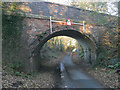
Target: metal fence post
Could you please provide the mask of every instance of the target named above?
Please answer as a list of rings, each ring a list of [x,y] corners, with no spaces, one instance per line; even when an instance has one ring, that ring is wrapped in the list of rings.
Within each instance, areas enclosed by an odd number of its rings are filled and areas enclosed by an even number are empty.
[[[85,34],[85,21],[83,21],[83,30]]]
[[[50,34],[52,34],[52,24],[51,15],[50,18]]]

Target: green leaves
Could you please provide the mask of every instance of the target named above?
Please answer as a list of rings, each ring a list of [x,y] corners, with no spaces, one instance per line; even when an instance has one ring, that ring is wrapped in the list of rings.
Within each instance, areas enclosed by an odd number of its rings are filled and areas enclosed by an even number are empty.
[[[72,1],[71,5],[75,7],[83,8],[84,9],[95,11],[105,13],[103,12],[107,12],[107,2],[82,2],[76,1],[78,2]]]
[[[84,56],[84,52],[82,51],[83,50],[79,51],[79,58],[82,58]]]
[[[19,72],[15,72],[16,76],[20,76],[23,75]]]
[[[38,39],[45,37],[43,36],[47,34],[47,32],[45,31],[42,32],[42,33],[38,35]]]
[[[45,31],[43,32],[41,33],[43,34],[47,34],[47,32]]]
[[[42,33],[41,35],[40,33],[39,37],[43,37]]]
[[[108,68],[115,69],[119,68],[120,64],[120,62],[115,63],[117,64],[112,65],[108,65]]]
[[[115,66],[111,65],[108,65],[108,68],[113,68]]]
[[[14,70],[18,70],[19,71],[23,66],[23,62],[21,62],[18,60],[14,61],[11,65],[10,63],[9,66],[7,66]]]
[[[19,10],[19,6],[18,8],[19,4],[20,3],[10,2],[5,2],[3,3],[2,4],[2,8],[3,12],[8,13],[11,15],[17,14]]]

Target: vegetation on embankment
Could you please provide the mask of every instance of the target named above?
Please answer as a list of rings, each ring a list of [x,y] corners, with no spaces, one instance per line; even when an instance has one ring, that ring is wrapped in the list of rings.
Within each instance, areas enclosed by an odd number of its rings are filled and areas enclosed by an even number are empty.
[[[119,30],[117,25],[112,25],[117,27],[112,28],[110,26],[108,29],[99,40],[99,42],[97,44],[97,48],[96,53],[97,55],[95,63],[91,69],[91,67],[87,67],[90,65],[86,65],[88,66],[83,68],[83,69],[86,68],[87,68],[87,69],[86,73],[87,72],[92,76],[95,78],[104,85],[109,88],[120,88],[119,85],[120,81],[119,83],[120,69],[120,63],[119,52],[118,54],[119,50],[118,48],[119,44],[118,40],[119,40],[118,34]],[[73,54],[73,62],[81,66],[83,63],[83,58],[82,58],[84,51],[83,53],[82,48],[79,52],[79,56],[78,57],[78,53]],[[78,58],[79,57],[81,58]]]
[[[20,54],[21,44],[21,36],[23,24],[22,24],[24,17],[25,16],[21,16],[18,12],[18,3],[6,3],[2,2],[2,59],[3,67],[5,64],[5,68],[6,66],[9,70],[11,74],[12,73],[20,75],[20,73],[18,73],[24,69],[24,61],[23,56],[22,58]]]
[[[119,76],[116,69],[114,69],[106,67],[102,67],[99,65],[93,68],[92,68],[90,64],[87,64],[83,62],[85,61],[81,58],[78,58],[78,53],[73,53],[73,60],[72,58],[74,64],[75,63],[76,65],[80,65],[78,66],[83,70],[89,75],[96,79],[97,80],[104,86],[107,88],[120,88],[119,83],[120,83],[119,80]]]
[[[63,58],[64,54],[64,48],[61,47],[62,43],[59,42],[62,40],[55,38],[54,39],[54,42],[52,42],[53,40],[53,39],[52,39],[47,42],[46,43],[41,50],[41,55],[39,65],[40,63],[39,71],[36,73],[26,73],[22,71],[24,70],[19,70],[20,67],[21,69],[20,63],[15,63],[14,62],[10,64],[7,64],[3,62],[3,75],[2,84],[3,88],[54,88],[60,84],[60,78],[59,74],[60,76],[59,72],[58,74],[59,70],[55,68],[58,67],[60,60]],[[16,58],[16,61],[18,62],[17,60],[19,59]],[[9,61],[9,58],[8,59]]]
[[[21,46],[20,45],[20,40],[22,27],[22,23],[23,17],[21,17],[18,15],[12,16],[14,15],[4,15],[3,13],[3,19],[2,17],[3,23],[3,59],[3,77],[2,82],[3,88],[19,88],[17,87],[26,88],[51,88],[55,87],[58,82],[57,79],[58,81],[59,77],[55,75],[57,75],[55,70],[57,66],[62,58],[61,56],[64,55],[65,48],[64,47],[65,43],[64,46],[62,42],[60,39],[54,39],[54,43],[53,41],[52,43],[53,39],[49,40],[43,47],[40,54],[41,54],[40,62],[41,66],[38,73],[27,73],[23,72],[24,68],[24,61],[22,57],[20,57],[20,55],[19,50]],[[66,48],[67,50],[67,47]],[[37,77],[34,77],[35,76]]]
[[[59,64],[60,61],[64,55],[63,47],[62,49],[61,46],[62,43],[58,42],[61,40],[55,39],[54,40],[55,43],[50,43],[52,42],[51,40],[53,39],[50,40],[45,44],[41,50],[41,55],[39,65],[40,63],[39,71],[36,73],[28,73],[22,72],[24,71],[18,68],[21,68],[20,63],[15,63],[14,62],[10,64],[7,64],[3,62],[3,77],[2,84],[3,88],[54,88],[60,83],[60,79],[59,75],[61,75],[57,72],[60,70],[56,69],[56,68]],[[18,62],[17,59],[15,60]]]
[[[118,48],[119,42],[118,41],[119,37],[118,39],[118,33],[119,31],[118,26],[114,25],[117,27],[112,28],[108,28],[108,29],[100,39],[98,43],[97,44],[97,56],[96,65],[98,65],[102,67],[106,67],[115,69],[119,69],[120,67],[120,63],[119,59],[118,55],[119,57],[118,52]]]
[[[13,16],[11,15],[4,15],[4,14],[3,12],[2,21],[2,35],[3,33],[2,38],[2,44],[3,52],[2,50],[3,58],[2,56],[3,65],[4,63],[17,70],[20,70],[24,68],[22,68],[24,63],[22,59],[22,57],[20,57],[20,53],[19,53],[21,46],[20,41],[21,35],[22,23],[23,17],[21,17],[18,15]],[[13,64],[14,62],[14,66]]]
[[[56,69],[57,65],[59,65],[60,60],[61,60],[63,55],[64,55],[63,53],[58,51],[57,54],[55,51],[48,48],[46,49],[47,48],[43,48],[41,52],[41,53],[44,52],[42,55],[44,56],[39,64],[40,64],[39,71],[40,72],[34,73],[27,73],[21,72],[14,74],[10,74],[8,70],[5,69],[8,69],[6,68],[11,69],[5,65],[2,67],[4,67],[3,70],[3,74],[2,78],[3,76],[2,84],[3,88],[56,88],[56,87],[60,82],[59,70]],[[49,55],[46,55],[47,54]]]
[[[119,80],[119,76],[116,71],[112,70],[114,69],[105,68],[97,67],[93,69],[89,68],[88,67],[86,71],[92,76],[105,86],[108,88],[120,88],[119,83],[120,83]]]

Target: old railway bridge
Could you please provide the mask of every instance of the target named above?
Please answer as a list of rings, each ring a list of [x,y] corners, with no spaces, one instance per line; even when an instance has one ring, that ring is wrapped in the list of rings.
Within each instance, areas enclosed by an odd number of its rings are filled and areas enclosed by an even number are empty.
[[[89,63],[91,60],[93,64],[96,59],[96,52],[97,46],[96,44],[102,40],[102,36],[106,31],[107,29],[106,24],[107,24],[111,25],[114,18],[113,16],[108,16],[108,15],[82,9],[76,8],[70,6],[66,6],[48,2],[30,2],[28,3],[20,3],[20,12],[25,14],[26,15],[23,21],[23,26],[21,40],[22,47],[21,49],[22,57],[25,59],[26,63],[26,69],[32,71],[37,70],[37,69],[39,66],[38,61],[39,63],[39,56],[40,50],[45,43],[50,39],[57,36],[68,36],[73,38],[79,41],[84,50],[84,60]],[[70,18],[72,23],[72,25],[71,26],[67,26],[65,22],[66,22],[68,18]],[[51,15],[51,19],[50,17]]]

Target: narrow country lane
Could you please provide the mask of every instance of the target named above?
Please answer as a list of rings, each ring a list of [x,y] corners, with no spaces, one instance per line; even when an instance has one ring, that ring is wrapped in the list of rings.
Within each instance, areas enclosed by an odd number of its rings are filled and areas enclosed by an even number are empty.
[[[63,59],[61,62],[61,66],[60,64],[61,68],[61,75],[62,81],[61,79],[62,86],[61,84],[60,88],[105,88],[105,87],[101,85],[98,81],[93,78],[85,73],[80,67],[74,64],[73,65],[72,58],[72,53],[69,53],[68,51],[68,53]]]

